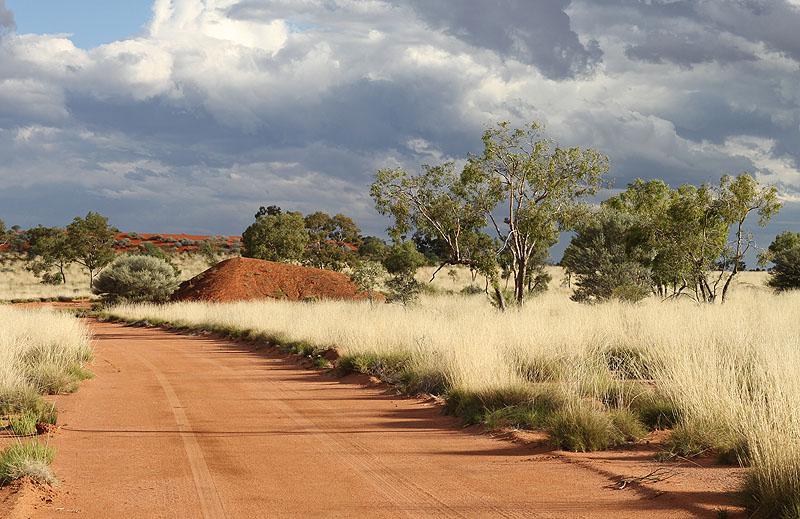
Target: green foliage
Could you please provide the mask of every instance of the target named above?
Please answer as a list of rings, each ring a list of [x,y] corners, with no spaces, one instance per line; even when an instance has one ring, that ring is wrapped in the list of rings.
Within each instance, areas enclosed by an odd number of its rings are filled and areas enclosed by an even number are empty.
[[[389,231],[395,241],[402,241],[413,229],[415,242],[423,244],[430,257],[438,257],[443,264],[463,265],[483,274],[491,281],[499,308],[505,308],[505,299],[498,285],[498,255],[506,251],[511,257],[507,269],[514,277],[515,301],[521,305],[528,292],[545,286],[546,276],[530,274],[542,265],[548,248],[556,241],[559,231],[570,227],[580,198],[594,194],[608,168],[607,158],[592,149],[559,148],[541,136],[540,126],[536,123],[517,129],[512,129],[504,121],[483,134],[484,152],[480,155],[471,157],[462,173],[457,175],[453,163],[424,167],[419,175],[411,175],[400,169],[379,170],[370,191],[379,213],[393,216],[394,222]],[[494,239],[483,230],[490,221],[495,235]],[[496,213],[502,212],[504,217],[496,220]]]
[[[575,213],[579,208],[579,200],[596,193],[603,176],[608,170],[608,158],[594,150],[576,147],[562,148],[545,138],[540,125],[535,122],[521,128],[511,128],[508,122],[502,122],[483,133],[484,152],[480,155],[471,157],[461,177],[472,204],[482,209],[492,224],[503,250],[508,250],[512,255],[511,268],[514,279],[515,299],[518,305],[523,303],[530,270],[539,264],[535,259],[556,242],[559,232],[572,227]],[[493,214],[502,210],[502,219],[496,219]]]
[[[388,290],[388,302],[396,302],[407,305],[417,300],[422,289],[422,285],[414,277],[413,273],[398,273],[385,282]]]
[[[221,261],[223,247],[227,244],[222,237],[214,237],[203,241],[198,245],[198,253],[204,259],[206,264],[210,267],[214,266]]]
[[[4,245],[10,242],[12,238],[12,233],[6,226],[5,222],[0,218],[0,245]]]
[[[357,247],[361,244],[360,229],[351,218],[341,214],[337,214],[333,217],[323,212],[319,211],[306,216],[304,220],[309,237],[309,244],[306,250],[305,257],[305,262],[314,267],[338,271],[355,262],[355,255],[351,247]]]
[[[562,449],[581,452],[601,450],[616,446],[626,441],[626,434],[617,427],[609,414],[588,404],[579,402],[567,406],[553,413],[548,420],[548,428],[552,443]],[[628,425],[621,421],[626,428]]]
[[[18,436],[31,436],[36,434],[37,430],[37,421],[38,415],[29,411],[19,415],[11,416],[9,419],[9,424],[13,433]]]
[[[745,230],[745,223],[751,214],[758,214],[758,225],[764,226],[781,208],[775,187],[763,187],[749,174],[743,173],[735,177],[723,176],[717,187],[683,185],[673,191],[661,180],[646,181],[637,180],[628,186],[626,191],[604,202],[604,207],[637,217],[641,228],[643,249],[649,253],[649,267],[654,290],[663,296],[679,296],[690,290],[695,301],[712,303],[726,298],[733,280],[742,267],[744,257],[753,245],[752,235]],[[728,238],[733,233],[734,241],[728,244]],[[728,272],[714,273],[720,267]]]
[[[55,457],[55,449],[35,441],[24,443],[15,443],[0,452],[0,484],[6,484],[10,482],[27,476],[39,482],[51,484],[56,481],[49,467]]]
[[[90,288],[94,279],[94,274],[114,260],[115,254],[113,246],[117,230],[108,225],[108,219],[96,212],[89,212],[85,218],[76,217],[67,228],[68,239],[75,256],[75,260],[89,271]]]
[[[405,241],[394,245],[389,249],[383,262],[383,264],[387,271],[392,274],[412,274],[426,263],[425,257],[416,249],[414,242],[410,241]]]
[[[650,293],[650,272],[647,265],[649,261],[645,234],[635,218],[614,210],[606,209],[592,214],[578,225],[576,234],[567,248],[561,263],[568,274],[575,277],[575,288],[572,299],[577,301],[592,302],[614,299],[635,302],[641,300]]]
[[[359,289],[367,292],[368,298],[371,305],[373,302],[374,294],[380,284],[382,279],[386,276],[386,271],[382,264],[376,261],[365,260],[357,263],[353,269],[351,276],[352,281],[357,285]]]
[[[28,244],[27,256],[28,262],[27,268],[45,284],[59,284],[66,283],[66,268],[76,260],[76,250],[66,231],[60,228],[39,226],[28,230],[25,234]]]
[[[153,257],[162,260],[171,266],[176,276],[179,276],[181,272],[175,261],[175,255],[165,250],[164,248],[157,246],[151,242],[143,242],[139,247],[138,255]]]
[[[109,267],[102,271],[95,281],[94,288],[95,293],[102,295],[106,300],[113,302],[121,301],[130,302],[157,302],[166,301],[179,284],[173,268],[165,261],[155,257],[140,255],[129,255],[117,258]]]
[[[273,261],[292,262],[298,262],[302,260],[309,242],[309,238],[302,215],[297,212],[279,212],[272,214],[266,213],[257,217],[255,222],[245,230],[242,237],[243,248],[243,256]]]
[[[800,289],[800,233],[786,231],[778,235],[761,258],[762,262],[770,261],[774,263],[768,284],[770,286],[778,291],[782,291],[796,289]]]
[[[372,236],[367,236],[363,238],[361,243],[358,248],[358,256],[365,260],[380,262],[384,261],[387,251],[387,246],[383,239]]]

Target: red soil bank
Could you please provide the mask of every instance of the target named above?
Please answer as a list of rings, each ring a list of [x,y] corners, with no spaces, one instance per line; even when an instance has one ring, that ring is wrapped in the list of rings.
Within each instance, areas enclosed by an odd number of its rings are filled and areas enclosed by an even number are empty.
[[[264,299],[284,299],[293,300],[316,299],[363,299],[367,296],[358,290],[347,275],[337,272],[248,258],[231,258],[220,263],[191,279],[181,284],[173,296],[175,301],[206,301],[223,302]]]

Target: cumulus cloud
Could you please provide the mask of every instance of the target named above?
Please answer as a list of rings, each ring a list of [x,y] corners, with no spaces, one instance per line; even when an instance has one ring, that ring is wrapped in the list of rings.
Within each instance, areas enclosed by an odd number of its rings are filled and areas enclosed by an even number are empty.
[[[24,225],[61,223],[90,208],[107,211],[118,226],[139,230],[240,233],[258,206],[273,203],[304,211],[323,210],[353,214],[370,233],[381,233],[386,224],[374,211],[366,189],[375,170],[385,166],[415,168],[422,163],[458,159],[480,148],[480,131],[493,121],[542,119],[552,136],[564,143],[595,147],[610,155],[615,186],[621,187],[636,177],[662,177],[672,183],[713,181],[723,174],[749,170],[778,185],[790,203],[780,225],[798,221],[800,205],[791,205],[800,189],[798,145],[800,141],[800,54],[788,28],[797,18],[797,7],[783,1],[593,0],[420,1],[373,0],[155,0],[151,19],[142,35],[83,50],[66,36],[8,33],[0,41],[0,217]],[[0,0],[0,25],[13,30],[13,17]]]

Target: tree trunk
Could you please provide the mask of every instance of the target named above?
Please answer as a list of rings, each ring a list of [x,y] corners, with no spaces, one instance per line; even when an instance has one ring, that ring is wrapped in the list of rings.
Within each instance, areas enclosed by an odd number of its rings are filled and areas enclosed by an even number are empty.
[[[525,279],[527,272],[527,262],[525,258],[519,258],[517,261],[517,268],[515,274],[515,298],[516,302],[520,307],[524,304],[525,290]]]
[[[505,311],[506,307],[505,300],[501,289],[497,281],[493,281],[492,284],[497,300],[497,303],[501,311]]]

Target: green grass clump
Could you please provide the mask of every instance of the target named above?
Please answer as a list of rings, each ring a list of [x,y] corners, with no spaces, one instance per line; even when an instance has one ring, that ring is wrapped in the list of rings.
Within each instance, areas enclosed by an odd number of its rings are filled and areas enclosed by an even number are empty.
[[[414,365],[408,365],[399,374],[398,379],[398,383],[404,393],[411,394],[419,394],[442,395],[446,393],[448,389],[448,383],[446,375],[443,371],[433,368]]]
[[[55,452],[53,448],[35,441],[24,443],[17,443],[6,448],[0,454],[0,484],[6,484],[11,481],[25,477],[29,477],[36,481],[53,485],[57,481],[50,468]]]
[[[627,441],[637,441],[645,437],[648,432],[646,427],[635,413],[628,409],[614,409],[609,412],[612,424],[623,437]]]
[[[706,454],[715,454],[721,463],[746,465],[748,457],[746,443],[744,439],[736,436],[726,427],[720,424],[690,421],[684,421],[676,425],[672,431],[667,446],[670,452],[684,456],[696,456]]]
[[[557,357],[542,355],[528,355],[512,354],[512,364],[519,375],[524,379],[532,383],[553,382],[559,380],[565,375],[567,370],[565,362],[561,359]]]
[[[372,352],[367,352],[353,355],[344,355],[338,359],[337,366],[341,372],[347,373],[353,371],[373,375],[386,382],[391,383],[397,383],[400,379],[410,359],[410,354],[402,352],[394,353],[384,353],[380,354]]]
[[[552,413],[563,406],[564,398],[555,386],[536,387],[529,385],[512,385],[490,391],[477,392],[460,389],[449,390],[446,396],[446,412],[463,418],[466,424],[482,423],[491,429],[506,427],[529,428],[541,427]]]
[[[629,407],[650,430],[671,428],[678,422],[679,416],[677,407],[672,400],[654,391],[649,391],[641,394],[630,401]]]
[[[744,488],[745,503],[750,517],[756,519],[795,519],[800,518],[800,479],[796,474],[792,475],[784,474],[782,478],[777,474],[768,474],[753,470],[748,475],[745,481]]]
[[[623,378],[630,379],[652,379],[653,365],[654,361],[650,358],[644,349],[627,346],[620,345],[606,348],[599,352],[608,369]]]
[[[610,414],[587,403],[577,402],[566,406],[549,417],[547,427],[551,437],[551,441],[556,447],[567,450],[583,452],[602,450],[620,445],[625,441],[626,437],[615,425]]]
[[[22,414],[9,417],[9,424],[13,433],[18,436],[31,436],[37,434],[37,421],[38,417],[37,414],[31,412],[27,412]]]
[[[0,385],[0,415],[4,415],[22,412],[26,410],[35,408],[40,398],[35,388],[27,386],[16,388],[7,388]]]

